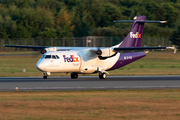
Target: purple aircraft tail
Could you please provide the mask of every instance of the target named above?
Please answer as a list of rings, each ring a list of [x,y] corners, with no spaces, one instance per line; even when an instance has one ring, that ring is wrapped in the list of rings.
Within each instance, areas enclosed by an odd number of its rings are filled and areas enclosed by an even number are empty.
[[[119,47],[141,47],[142,39],[143,35],[144,27],[145,22],[142,21],[145,21],[146,17],[147,16],[138,16],[134,18],[134,21],[125,21],[128,22],[133,22],[133,23],[132,27],[130,31],[123,41],[120,43]]]
[[[115,46],[112,47],[113,50],[117,52],[123,53],[124,54],[119,54],[119,58],[115,64],[108,70],[111,70],[116,69],[124,66],[141,58],[145,56],[147,54],[145,53],[140,51],[156,49],[162,49],[160,48],[166,49],[166,47],[141,47],[142,39],[143,35],[144,25],[146,23],[166,23],[166,21],[145,21],[146,17],[144,16],[138,16],[133,19],[135,20],[125,21],[121,21],[117,20],[113,22],[133,22],[133,23],[132,27],[130,31],[123,41],[119,44]]]

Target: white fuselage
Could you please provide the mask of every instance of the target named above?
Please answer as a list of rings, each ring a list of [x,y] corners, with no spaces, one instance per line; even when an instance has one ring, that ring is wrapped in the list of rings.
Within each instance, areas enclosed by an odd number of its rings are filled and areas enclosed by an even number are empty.
[[[89,73],[93,73],[97,71],[97,69],[102,70],[100,71],[105,71],[111,68],[117,61],[120,55],[120,53],[118,53],[114,56],[110,58],[104,60],[100,60],[98,57],[98,55],[89,53],[82,51],[56,51],[54,52],[49,52],[45,53],[37,63],[36,66],[40,71],[45,72],[64,72],[64,73],[68,72],[73,73],[71,72],[78,73],[83,73],[81,74]]]

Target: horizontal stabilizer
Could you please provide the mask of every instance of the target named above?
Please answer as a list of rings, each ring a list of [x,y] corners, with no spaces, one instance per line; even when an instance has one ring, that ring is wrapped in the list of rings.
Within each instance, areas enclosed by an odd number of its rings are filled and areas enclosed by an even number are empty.
[[[127,20],[116,20],[112,22],[124,22],[129,23],[130,22],[143,23],[167,23],[167,21],[141,21]]]
[[[132,22],[133,24],[134,20],[115,20],[112,22],[120,22],[131,23]]]
[[[127,52],[131,51],[133,52],[134,51],[144,51],[158,49],[167,49],[167,47],[121,47],[117,48],[113,48],[114,51],[119,52],[124,52],[129,51]]]

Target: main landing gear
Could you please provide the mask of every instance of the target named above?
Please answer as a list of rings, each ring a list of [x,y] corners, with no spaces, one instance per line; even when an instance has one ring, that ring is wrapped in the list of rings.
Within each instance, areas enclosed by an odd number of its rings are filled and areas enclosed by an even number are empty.
[[[78,78],[78,74],[76,73],[71,73],[71,78],[73,79],[77,79]]]
[[[71,78],[73,79],[77,79],[78,77],[78,73],[71,73]],[[106,77],[106,73],[99,73],[99,78],[101,79],[105,79]],[[45,79],[48,79],[48,75],[50,75],[50,73],[48,72],[43,72],[44,77],[43,75],[44,80]]]
[[[99,67],[98,66],[97,71],[99,74],[99,78],[101,79],[105,79],[106,78],[106,74],[110,74],[106,71],[101,71],[103,70]]]
[[[104,73],[99,73],[99,78],[101,79],[105,79],[106,78],[106,74]]]

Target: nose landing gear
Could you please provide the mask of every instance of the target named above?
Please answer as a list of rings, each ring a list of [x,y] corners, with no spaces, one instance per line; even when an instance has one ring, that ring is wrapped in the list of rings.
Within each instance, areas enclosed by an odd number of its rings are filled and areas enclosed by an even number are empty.
[[[43,76],[43,79],[48,79],[48,76]]]
[[[51,74],[50,72],[43,72],[43,76],[44,74],[43,79],[48,79],[48,75],[52,75]]]

